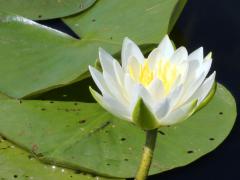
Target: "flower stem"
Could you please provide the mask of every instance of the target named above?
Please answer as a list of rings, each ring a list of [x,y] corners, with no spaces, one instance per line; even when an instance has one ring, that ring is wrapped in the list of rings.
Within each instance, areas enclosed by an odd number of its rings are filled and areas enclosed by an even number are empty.
[[[142,158],[139,166],[138,169],[135,180],[145,180],[147,178],[148,174],[151,164],[152,159],[155,146],[157,137],[157,129],[152,129],[154,130],[150,130],[146,131],[146,142],[144,147],[143,150]]]

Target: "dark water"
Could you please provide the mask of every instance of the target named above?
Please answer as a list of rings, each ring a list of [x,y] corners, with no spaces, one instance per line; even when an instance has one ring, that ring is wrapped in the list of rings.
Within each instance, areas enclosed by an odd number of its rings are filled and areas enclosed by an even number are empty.
[[[236,99],[238,108],[239,107],[240,91],[240,1],[236,0],[189,0],[178,22],[175,27],[172,35],[177,39],[179,35],[183,37],[181,44],[186,46],[191,51],[203,45],[205,52],[212,51],[214,60],[212,69],[217,70],[217,81],[223,84],[232,92]],[[236,180],[240,179],[240,123],[238,118],[234,127],[231,133],[224,143],[214,151],[191,164],[185,167],[176,169],[151,178],[151,179],[174,180],[218,180]]]
[[[236,99],[239,108],[240,90],[240,1],[236,0],[189,0],[182,14],[171,35],[172,38],[178,40],[177,45],[185,45],[190,52],[199,47],[203,46],[206,53],[212,51],[214,60],[212,69],[217,70],[217,81],[223,84],[232,92]],[[236,123],[230,135],[221,146],[220,146],[214,151],[191,164],[185,167],[175,169],[159,175],[153,176],[148,179],[173,180],[213,180],[217,179],[224,180],[231,180],[240,179],[240,127],[239,119],[237,119]],[[59,19],[54,21],[46,21],[43,23],[68,33],[73,36],[77,37],[70,29],[62,24]]]

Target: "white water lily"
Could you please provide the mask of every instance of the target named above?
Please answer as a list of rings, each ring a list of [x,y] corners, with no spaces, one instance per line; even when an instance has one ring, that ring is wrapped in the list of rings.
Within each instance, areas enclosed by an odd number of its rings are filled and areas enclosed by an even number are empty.
[[[128,38],[124,39],[121,55],[121,64],[101,48],[99,50],[99,57],[102,68],[102,72],[90,66],[89,69],[93,79],[100,90],[102,95],[90,88],[92,94],[96,100],[101,106],[114,115],[122,119],[127,120],[139,126],[145,130],[149,130],[157,128],[161,126],[171,125],[186,119],[190,116],[198,109],[207,103],[215,91],[215,71],[207,78],[206,78],[211,66],[212,60],[210,52],[204,59],[202,46],[189,55],[185,47],[180,47],[175,50],[167,34],[157,47],[145,58],[136,44]]]

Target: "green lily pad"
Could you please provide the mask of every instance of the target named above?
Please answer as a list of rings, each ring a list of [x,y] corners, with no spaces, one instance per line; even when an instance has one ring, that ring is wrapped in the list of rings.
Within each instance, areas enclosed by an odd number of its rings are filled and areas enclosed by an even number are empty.
[[[9,142],[0,137],[0,178],[1,180],[14,179],[24,180],[29,179],[41,180],[45,179],[48,180],[52,179],[65,180],[91,180],[95,179],[104,180],[108,178],[104,178],[95,176],[87,175],[86,173],[82,173],[77,171],[70,170],[65,168],[61,168],[54,166],[47,165],[40,162],[28,153]]]
[[[186,0],[151,0],[147,1],[143,0],[139,0],[136,5],[134,1],[125,2],[121,1],[100,0],[92,8],[76,16],[65,19],[63,20],[72,27],[78,34],[82,38],[75,39],[63,33],[44,26],[22,17],[3,14],[0,13],[0,76],[5,78],[0,78],[0,91],[11,97],[17,98],[21,98],[66,85],[87,77],[89,64],[94,65],[98,55],[98,47],[102,47],[114,54],[118,52],[121,48],[122,41],[125,36],[132,38],[139,44],[148,43],[158,43],[165,34],[169,32],[170,18],[175,20],[182,8],[177,8]]]
[[[119,44],[121,45],[123,38],[127,36],[132,39],[139,44],[154,43],[159,43],[162,37],[166,34],[170,32],[177,19],[181,12],[187,0],[147,0],[129,1],[126,3],[119,1],[102,0],[96,2],[95,6],[88,11],[82,13],[78,15],[69,17],[63,18],[63,21],[73,29],[83,40],[87,40],[99,42],[102,42],[104,47],[106,43],[114,44],[118,46],[119,51]]]
[[[0,100],[0,132],[3,136],[26,149],[44,162],[101,175],[126,178],[134,176],[140,159],[145,137],[145,133],[135,126],[127,122],[116,119],[102,109],[99,105],[92,103],[66,102],[54,101],[26,100],[20,101],[16,100]],[[236,117],[236,105],[233,97],[222,85],[218,85],[216,93],[212,100],[206,107],[199,111],[186,121],[175,126],[160,128],[153,163],[151,169],[150,174],[154,174],[191,163],[200,157],[216,148],[226,137],[232,128]]]
[[[85,10],[91,6],[93,5],[96,0],[30,0],[32,1],[26,0],[0,0],[0,12],[8,12],[16,14],[35,20],[43,20],[57,18],[68,16]]]

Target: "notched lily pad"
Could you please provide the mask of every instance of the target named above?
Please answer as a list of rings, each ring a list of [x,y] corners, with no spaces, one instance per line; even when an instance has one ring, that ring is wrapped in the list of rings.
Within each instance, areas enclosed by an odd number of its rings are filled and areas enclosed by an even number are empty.
[[[176,8],[179,2],[186,0],[165,0],[161,1],[157,0],[139,0],[136,6],[134,1],[123,2],[121,1],[99,0],[92,8],[76,16],[70,17],[64,20],[81,38],[80,40],[72,38],[65,34],[34,22],[28,19],[22,17],[3,14],[0,13],[0,76],[5,78],[0,78],[0,91],[14,98],[22,98],[31,95],[43,92],[78,81],[88,76],[88,65],[94,65],[98,55],[98,48],[102,47],[114,54],[120,51],[124,36],[128,36],[134,40],[139,44],[154,43],[158,43],[164,35],[170,31],[169,27],[171,17],[176,15],[175,10],[180,12],[183,8]]]
[[[99,105],[92,103],[69,102],[26,100],[21,102],[14,100],[0,100],[0,133],[12,141],[31,152],[44,162],[101,175],[126,178],[134,176],[139,163],[145,138],[145,134],[137,127],[125,121],[116,119],[102,109]],[[160,128],[153,163],[151,169],[150,174],[156,174],[164,171],[191,163],[200,157],[216,148],[226,137],[232,128],[236,117],[236,105],[234,99],[231,95],[222,85],[218,85],[216,93],[214,97],[206,107],[199,111],[186,121],[175,126]]]

